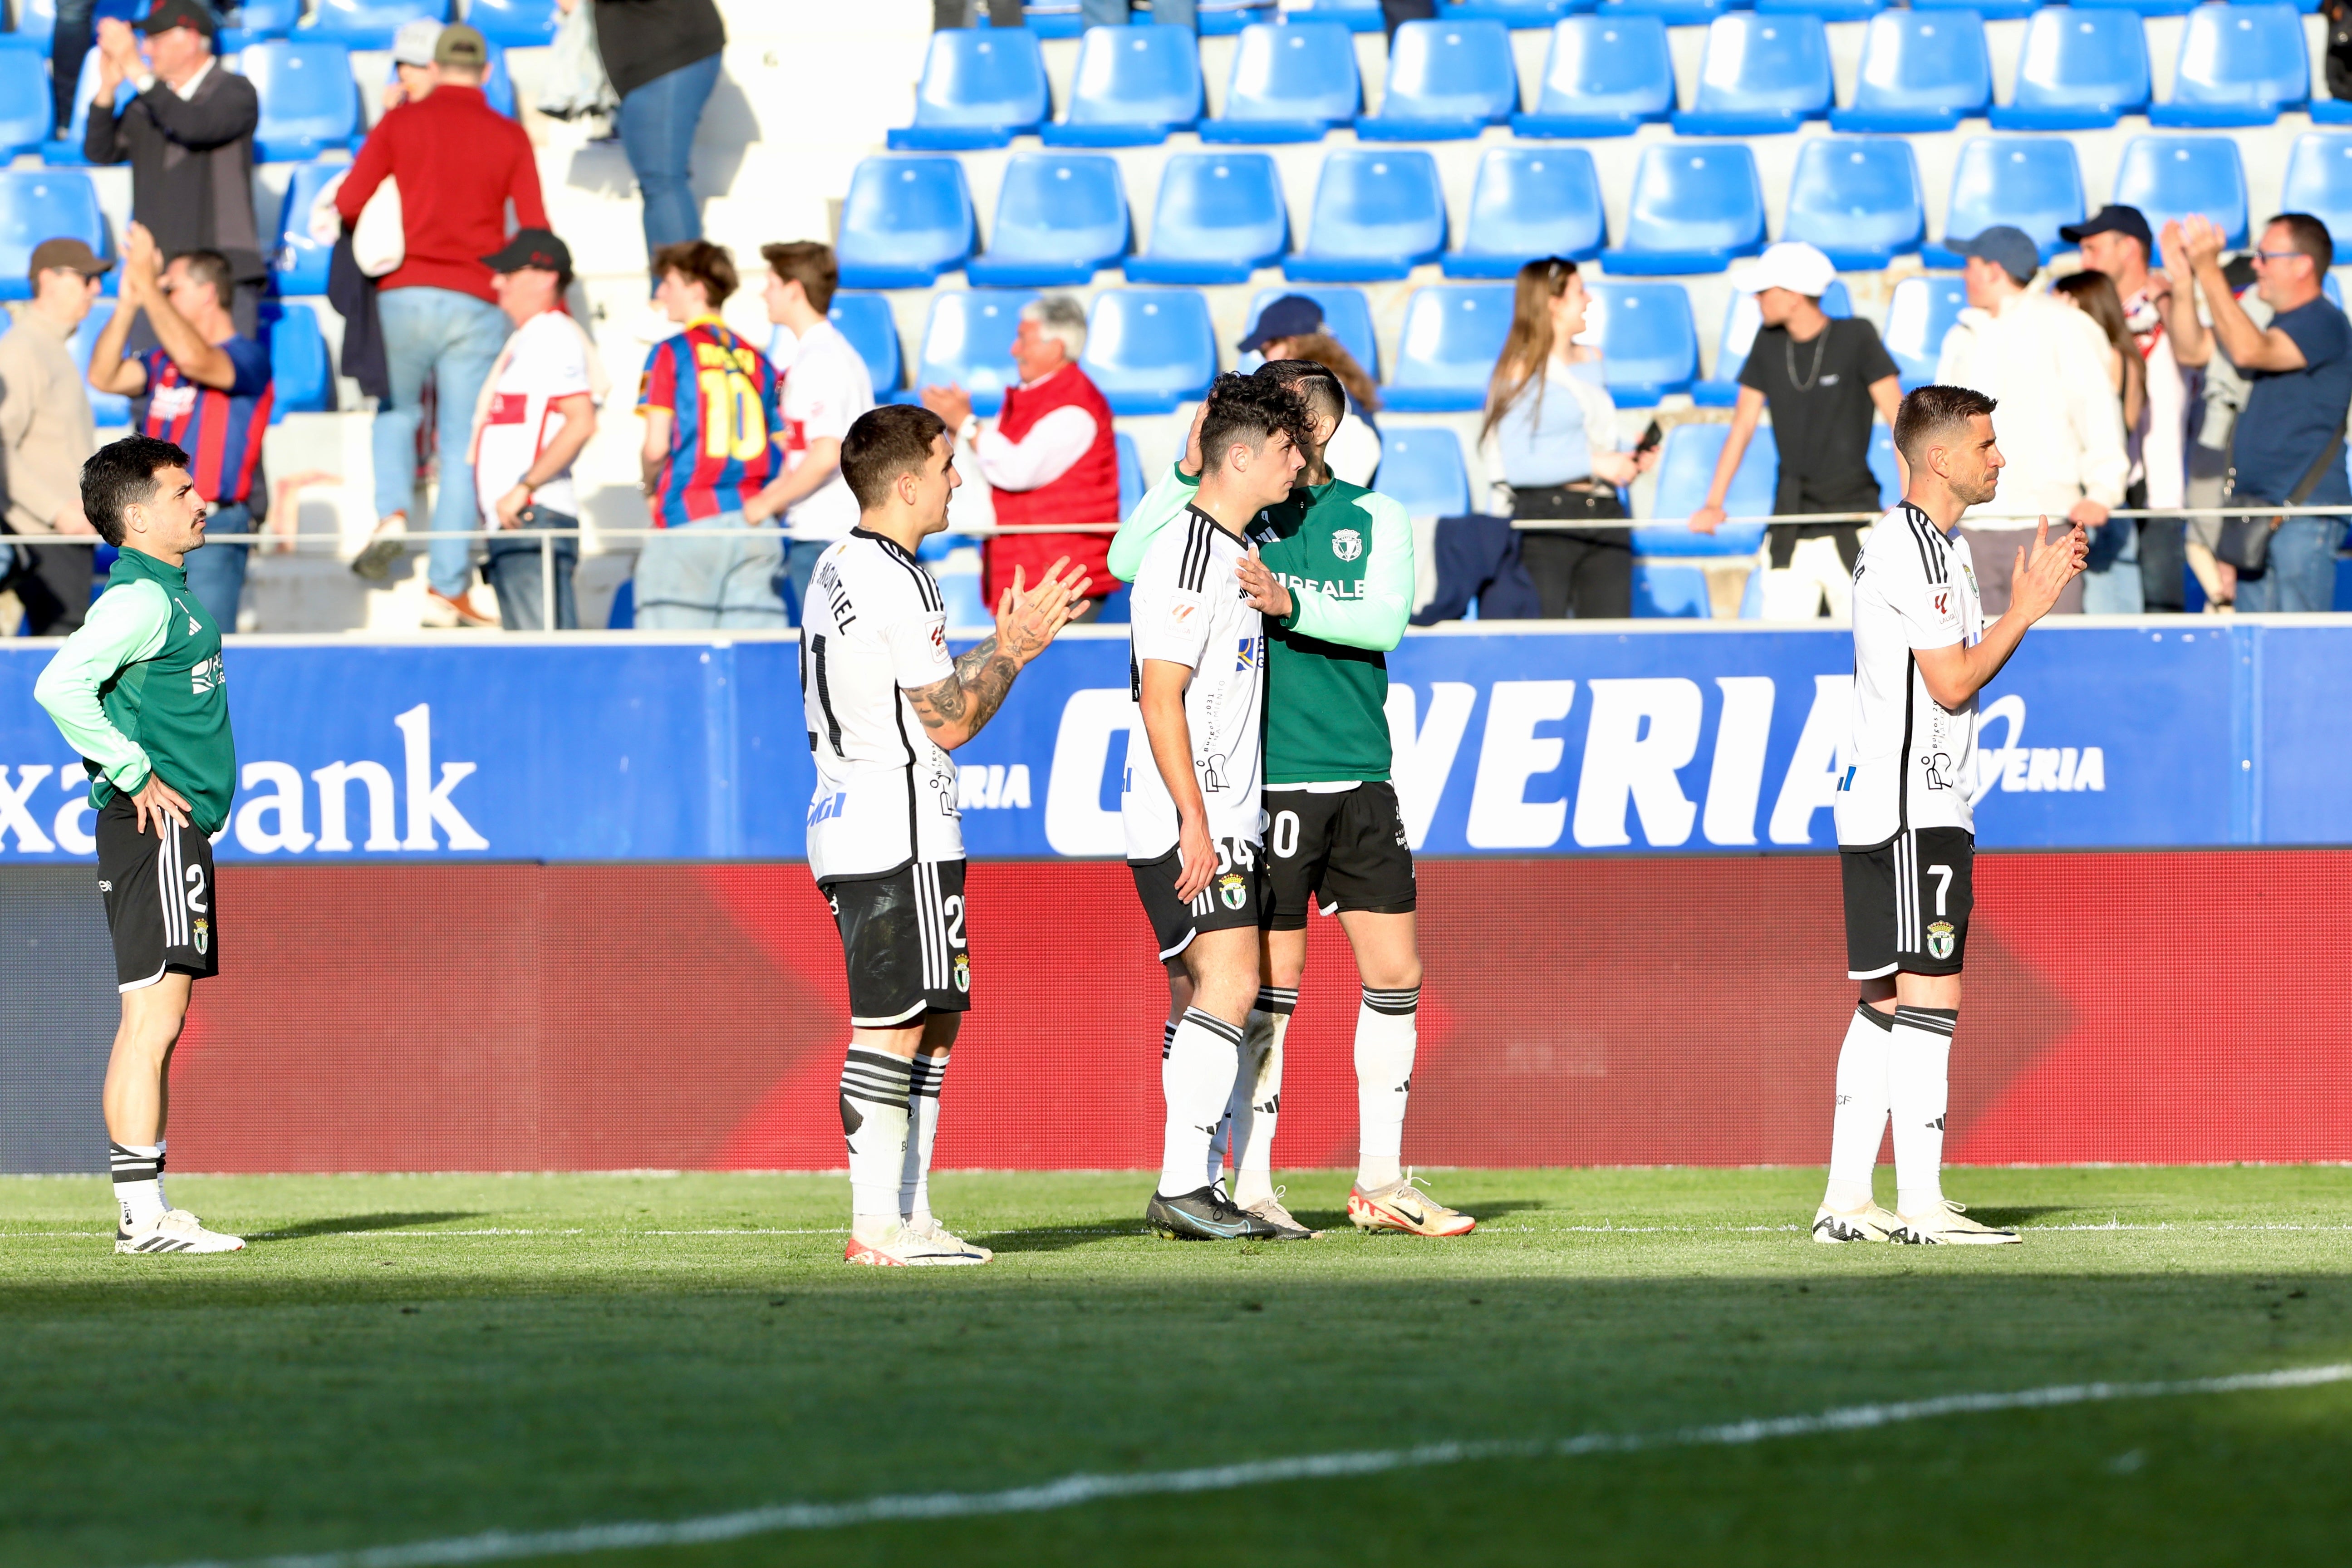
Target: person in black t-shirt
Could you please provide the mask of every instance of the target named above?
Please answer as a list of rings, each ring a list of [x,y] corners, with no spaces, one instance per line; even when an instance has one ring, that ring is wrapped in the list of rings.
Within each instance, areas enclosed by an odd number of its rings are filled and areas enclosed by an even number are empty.
[[[1820,302],[1834,279],[1834,267],[1820,249],[1800,241],[1770,246],[1758,264],[1733,279],[1735,288],[1756,295],[1762,321],[1739,375],[1740,395],[1705,504],[1688,521],[1694,531],[1711,533],[1726,520],[1723,501],[1761,417],[1769,408],[1780,458],[1774,514],[1879,512],[1880,487],[1867,462],[1874,411],[1892,426],[1901,395],[1897,368],[1867,320],[1828,318]],[[1775,523],[1769,528],[1769,569],[1763,582],[1762,616],[1767,619],[1846,618],[1863,523]]]

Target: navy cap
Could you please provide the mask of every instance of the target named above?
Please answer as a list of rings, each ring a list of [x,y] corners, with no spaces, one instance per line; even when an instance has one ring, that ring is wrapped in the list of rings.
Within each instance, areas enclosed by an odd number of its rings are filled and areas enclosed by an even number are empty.
[[[1961,251],[1965,257],[1990,261],[2001,267],[2020,286],[2029,282],[2041,267],[2040,249],[2031,237],[2019,228],[2006,225],[1991,226],[1966,243]]]
[[[1309,297],[1294,294],[1280,296],[1266,305],[1250,332],[1237,346],[1244,353],[1257,353],[1271,340],[1307,335],[1323,330],[1325,317],[1321,306]]]
[[[2156,252],[2155,241],[2145,216],[2136,206],[2111,204],[2102,208],[2095,216],[2084,223],[2062,226],[2059,230],[2060,237],[2073,245],[2090,236],[2102,233],[2118,233],[2138,240],[2151,258]]]

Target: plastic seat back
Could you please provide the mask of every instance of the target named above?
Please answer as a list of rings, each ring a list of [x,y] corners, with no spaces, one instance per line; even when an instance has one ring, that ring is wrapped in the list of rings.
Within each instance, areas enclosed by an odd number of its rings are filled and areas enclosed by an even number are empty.
[[[1004,391],[1018,376],[1009,354],[1022,309],[1039,296],[1033,290],[986,289],[935,293],[923,336],[915,386],[958,384],[971,394],[975,412],[992,416],[1001,406]]]
[[[1765,234],[1763,193],[1753,156],[1746,146],[1735,143],[1654,143],[1645,148],[1637,166],[1623,246],[1629,251],[1719,253],[1726,258],[1759,247]]]
[[[1698,373],[1698,342],[1688,296],[1678,282],[1596,282],[1589,286],[1594,308],[1588,310],[1588,325],[1601,348],[1604,382],[1622,406],[1648,406],[1661,396],[1685,389]]]
[[[1658,16],[1572,16],[1554,26],[1535,115],[1620,116],[1631,121],[1655,119],[1673,111],[1675,88],[1666,26]]]
[[[323,186],[350,167],[351,154],[336,152],[292,170],[280,212],[276,247],[271,263],[276,292],[281,297],[325,294],[331,247],[318,243],[310,231],[309,216]]]
[[[899,337],[887,298],[881,294],[837,291],[829,304],[827,318],[846,338],[866,363],[876,395],[881,399],[900,387],[904,366]]]
[[[54,101],[47,62],[41,54],[30,47],[0,48],[0,156],[12,157],[17,153],[35,151],[51,137],[54,128]]]
[[[943,28],[932,34],[917,94],[914,126],[918,131],[961,129],[1010,133],[1035,127],[1049,112],[1047,82],[1036,36],[1026,28]]]
[[[1759,112],[1806,115],[1824,113],[1832,101],[1832,83],[1827,38],[1821,17],[1808,14],[1737,12],[1717,17],[1709,26],[1694,107],[1696,114]]]
[[[330,407],[332,374],[327,346],[312,306],[295,303],[280,306],[275,323],[266,323],[271,356],[273,397],[270,424],[278,424],[289,412],[324,412]]]
[[[1657,563],[1638,559],[1633,564],[1632,612],[1634,618],[1709,618],[1712,613],[1706,570],[1697,566]]]
[[[1014,154],[1006,162],[985,256],[970,266],[973,282],[1041,283],[1057,281],[1081,282],[1128,250],[1129,217],[1117,161],[1106,154],[1049,152]],[[1024,276],[1009,276],[1006,268],[1017,268]]]
[[[2011,106],[2021,110],[2076,110],[2119,113],[2146,106],[2150,93],[2150,75],[2143,23],[2136,12],[2051,5],[2035,13],[2029,20],[2020,55]]]
[[[1964,279],[1952,274],[1906,277],[1896,284],[1890,300],[1884,342],[1897,365],[1905,389],[1933,382],[1945,336],[1967,305]]]
[[[1974,13],[1906,9],[1881,12],[1867,23],[1857,73],[1853,108],[1859,110],[1903,113],[1929,110],[1958,117],[1979,112],[1992,100],[1992,81],[1984,23]]]
[[[1925,232],[1924,192],[1910,143],[1896,137],[1831,137],[1810,140],[1801,144],[1790,182],[1781,238],[1809,241],[1826,252],[1843,268],[1883,267],[1890,257],[1917,249]]]
[[[1397,360],[1383,397],[1390,407],[1405,411],[1469,411],[1481,407],[1511,322],[1515,285],[1503,283],[1433,284],[1415,290],[1407,303]]]
[[[1318,183],[1306,254],[1313,257],[1385,263],[1391,258],[1419,259],[1433,256],[1445,243],[1445,211],[1437,169],[1429,153],[1421,151],[1359,148],[1336,151],[1325,157]]]
[[[2247,241],[2249,192],[2236,142],[2225,136],[2148,136],[2135,137],[2125,148],[2116,172],[2114,202],[2139,208],[2152,230],[2160,234],[2165,224],[2195,213],[2206,217],[2222,228],[2231,247],[2242,247]]]
[[[1087,340],[1079,363],[1118,414],[1164,414],[1204,393],[1218,371],[1217,346],[1206,298],[1195,289],[1115,288],[1097,293],[1090,310]]]
[[[1118,467],[1120,499],[1120,514],[1123,519],[1132,511],[1149,489],[1138,448],[1131,436],[1124,432],[1115,432],[1114,440]]]
[[[1730,521],[1712,535],[1692,533],[1685,521],[1704,503],[1730,427],[1723,424],[1695,423],[1669,429],[1661,450],[1651,511],[1653,521],[1633,531],[1635,552],[1651,555],[1737,555],[1752,553],[1762,541],[1764,524]],[[1776,497],[1778,457],[1771,428],[1759,426],[1725,495],[1724,510],[1729,520],[1770,516]]]
[[[1494,20],[1405,21],[1393,36],[1382,102],[1377,119],[1475,125],[1501,122],[1518,108],[1517,80],[1507,28]]]
[[[465,20],[483,33],[488,41],[504,47],[544,46],[552,41],[562,14],[554,0],[468,0]],[[248,0],[244,10],[249,17],[257,7]]]
[[[79,237],[101,256],[110,254],[107,226],[93,183],[87,174],[72,170],[37,169],[0,171],[0,299],[26,299],[32,295],[27,268],[32,249],[44,241],[57,237]]]
[[[1071,91],[1067,119],[1072,125],[1188,126],[1202,113],[1202,85],[1196,37],[1191,29],[1167,26],[1090,28],[1084,37]]]
[[[339,42],[266,40],[248,47],[241,56],[240,71],[251,80],[260,101],[260,120],[254,137],[258,158],[271,162],[308,160],[327,150],[350,146],[360,132],[362,118],[348,50]]]
[[[1262,289],[1253,298],[1248,308],[1244,338],[1255,329],[1259,316],[1273,300],[1293,293],[1314,300],[1324,311],[1324,331],[1347,350],[1370,376],[1377,381],[1382,374],[1369,300],[1360,289],[1345,285],[1290,285]],[[1261,359],[1255,354],[1244,355],[1239,369],[1254,370]]]
[[[313,37],[321,41],[331,40],[352,49],[390,49],[397,30],[411,20],[425,19],[446,22],[450,19],[450,0],[315,0]]]
[[[1151,279],[1155,281],[1245,282],[1250,270],[1278,259],[1288,245],[1287,214],[1279,173],[1273,160],[1262,153],[1203,152],[1173,153],[1165,163],[1152,212],[1147,255],[1152,263],[1207,268],[1200,277]]]
[[[2352,253],[2352,133],[2312,132],[2297,136],[2290,152],[2282,189],[2281,205],[2284,210],[2306,213],[2322,219],[2332,234],[2343,236],[2342,246]]]
[[[2059,227],[2081,221],[2085,212],[2083,184],[2074,145],[2063,138],[1975,137],[1964,143],[1956,161],[1946,225],[1947,248],[1953,241],[1964,241],[1998,224],[2016,226],[2033,237],[2046,259],[2060,246]]]
[[[1281,25],[1252,24],[1238,36],[1222,115],[1223,121],[1256,121],[1328,125],[1352,121],[1361,106],[1360,84],[1352,38],[1348,27],[1337,23],[1309,20]]]
[[[1462,516],[1469,511],[1469,484],[1460,445],[1453,430],[1440,426],[1405,427],[1391,421],[1381,428],[1382,455],[1378,472],[1380,490],[1398,501],[1412,517]]]
[[[1461,252],[1444,258],[1449,276],[1506,277],[1526,261],[1554,256],[1581,260],[1596,254],[1607,241],[1605,217],[1597,172],[1590,153],[1582,147],[1497,146],[1484,153],[1473,184]]]
[[[2171,104],[2253,107],[2269,113],[2305,101],[2310,94],[2310,70],[2304,29],[2296,6],[2282,4],[2214,4],[2200,5],[2187,16],[2180,40]]]
[[[869,288],[928,287],[941,270],[960,265],[973,249],[975,226],[971,197],[960,163],[950,156],[869,157],[856,165],[843,208],[836,252],[845,286]]]

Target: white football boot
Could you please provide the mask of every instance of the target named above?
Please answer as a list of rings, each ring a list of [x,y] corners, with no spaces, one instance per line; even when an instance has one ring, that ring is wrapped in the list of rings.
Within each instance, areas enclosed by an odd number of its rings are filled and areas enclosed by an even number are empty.
[[[1898,1215],[1889,1240],[1903,1245],[1960,1245],[1987,1246],[2019,1244],[2021,1239],[2016,1230],[1989,1226],[1968,1217],[1963,1205],[1948,1199],[1943,1204],[1944,1212],[1916,1218]]]
[[[1874,1203],[1862,1210],[1843,1214],[1825,1205],[1819,1208],[1812,1225],[1811,1238],[1817,1243],[1886,1242],[1901,1222],[1894,1213]]]
[[[1246,1205],[1238,1205],[1276,1227],[1278,1240],[1317,1239],[1322,1234],[1305,1226],[1292,1215],[1282,1202],[1287,1188],[1277,1187],[1271,1195]]]
[[[992,1250],[958,1237],[939,1222],[935,1215],[918,1222],[902,1222],[904,1228],[925,1240],[940,1246],[962,1249],[976,1256],[976,1262],[992,1261]]]
[[[191,1212],[172,1208],[147,1224],[127,1230],[118,1226],[114,1247],[115,1253],[149,1255],[194,1253],[225,1253],[244,1250],[247,1244],[242,1238],[208,1230]]]
[[[935,1226],[936,1236],[919,1234],[901,1223],[894,1223],[879,1240],[869,1243],[852,1237],[845,1250],[845,1262],[877,1267],[973,1266],[989,1262],[992,1255],[988,1249],[976,1247]]]
[[[1368,1191],[1360,1186],[1353,1187],[1348,1201],[1349,1216],[1357,1228],[1369,1232],[1391,1231],[1433,1237],[1449,1237],[1466,1234],[1475,1227],[1475,1218],[1439,1203],[1423,1192],[1410,1170],[1399,1181]]]

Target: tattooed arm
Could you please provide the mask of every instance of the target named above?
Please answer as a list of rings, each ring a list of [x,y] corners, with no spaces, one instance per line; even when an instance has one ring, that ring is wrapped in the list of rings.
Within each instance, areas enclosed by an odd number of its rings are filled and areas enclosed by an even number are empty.
[[[954,660],[954,675],[925,688],[908,689],[907,695],[930,738],[944,750],[955,750],[979,732],[1000,708],[1021,668],[1050,643],[1083,599],[1091,580],[1083,575],[1061,581],[1066,561],[1057,561],[1034,590],[1024,592],[1021,573],[1016,569],[1013,585],[1002,596],[996,616],[997,631]]]

